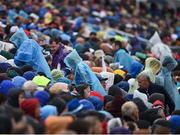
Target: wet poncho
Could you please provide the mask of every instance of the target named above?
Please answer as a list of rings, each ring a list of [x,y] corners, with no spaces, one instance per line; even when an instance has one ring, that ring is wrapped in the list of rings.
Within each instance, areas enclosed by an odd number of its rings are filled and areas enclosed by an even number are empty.
[[[23,66],[24,64],[28,64],[32,66],[37,72],[41,72],[45,73],[48,78],[51,78],[51,74],[50,69],[44,57],[42,52],[42,48],[40,46],[37,42],[33,40],[28,38],[24,32],[23,29],[19,29],[10,39],[10,41],[14,43],[18,50],[16,56],[14,57],[14,61],[17,66]]]
[[[173,58],[169,56],[165,56],[163,60],[162,61],[162,69],[160,73],[158,75],[156,82],[156,84],[164,86],[165,89],[168,93],[173,101],[174,101],[175,105],[175,109],[180,109],[180,94],[177,89],[177,87],[171,75],[172,70],[177,66],[177,63],[174,58]]]
[[[88,83],[91,87],[91,89],[98,92],[103,96],[107,95],[106,94],[105,90],[104,89],[96,76],[91,70],[89,66],[83,62],[79,55],[78,54],[76,50],[74,50],[69,54],[68,54],[64,60],[65,64],[70,68],[73,69],[75,74],[74,77],[75,84],[78,85],[84,83]]]

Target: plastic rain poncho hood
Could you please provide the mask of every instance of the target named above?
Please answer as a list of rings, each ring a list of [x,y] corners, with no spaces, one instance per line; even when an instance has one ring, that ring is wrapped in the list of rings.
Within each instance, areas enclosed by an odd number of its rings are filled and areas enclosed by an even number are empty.
[[[23,29],[20,29],[14,34],[13,35],[10,39],[11,43],[12,41],[18,49],[15,57],[14,58],[15,61],[18,61],[23,62],[27,64],[29,64],[38,72],[43,72],[45,73],[47,77],[51,78],[51,74],[50,69],[44,57],[42,52],[42,48],[40,46],[37,42],[33,40],[28,38],[24,32]]]
[[[78,54],[76,50],[74,50],[69,54],[68,54],[64,60],[65,64],[70,68],[73,69],[75,74],[74,77],[75,84],[78,85],[83,83],[87,83],[91,85],[92,90],[99,92],[103,97],[104,95],[105,97],[106,93],[104,89],[96,76],[91,70],[88,65],[84,63]]]
[[[115,57],[114,62],[117,63],[115,62],[120,63],[121,66],[125,66],[124,67],[129,73],[131,69],[131,66],[134,60],[125,50],[121,49],[119,50],[115,53]]]
[[[170,49],[166,44],[162,43],[162,42],[157,32],[156,31],[149,41],[152,45],[151,49],[151,53],[155,55],[156,57],[161,59],[165,56],[172,56],[172,53]]]
[[[143,73],[144,75],[144,73],[148,75],[152,83],[155,83],[156,78],[156,74],[160,71],[161,67],[161,63],[158,59],[151,57],[150,57],[146,59],[145,64],[145,69],[140,73]]]
[[[156,84],[164,86],[165,89],[170,96],[173,101],[174,101],[175,105],[175,109],[180,109],[180,94],[177,89],[177,86],[175,84],[171,75],[172,71],[177,65],[177,63],[174,58],[173,58],[169,56],[165,56],[163,60],[162,61],[162,69],[160,73],[159,72],[158,76],[156,80]]]

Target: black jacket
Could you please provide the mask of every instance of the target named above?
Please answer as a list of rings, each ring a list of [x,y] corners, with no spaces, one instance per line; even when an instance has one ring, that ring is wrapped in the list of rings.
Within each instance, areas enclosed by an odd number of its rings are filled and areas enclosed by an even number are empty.
[[[171,113],[173,110],[174,112],[175,106],[175,105],[173,101],[170,97],[169,95],[164,88],[164,87],[161,86],[153,83],[151,83],[148,89],[144,89],[140,88],[138,90],[143,93],[147,95],[149,99],[149,96],[153,94],[154,93],[160,93],[164,95],[165,97],[165,107],[167,104],[170,110],[168,111]]]

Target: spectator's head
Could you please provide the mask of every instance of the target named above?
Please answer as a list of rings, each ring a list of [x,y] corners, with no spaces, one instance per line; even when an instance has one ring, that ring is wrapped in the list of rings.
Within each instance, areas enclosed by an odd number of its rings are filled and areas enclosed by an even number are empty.
[[[61,41],[59,38],[51,38],[50,41],[51,48],[51,52],[54,54],[58,49]]]
[[[121,108],[122,116],[125,120],[126,122],[126,118],[129,118],[133,120],[134,121],[138,121],[139,119],[139,112],[138,108],[135,103],[134,103],[130,101],[126,102],[123,104]]]
[[[91,90],[90,89],[90,85],[85,83],[83,84],[81,84],[76,87],[77,92],[80,94],[81,98],[85,98],[89,97],[89,95]]]
[[[45,133],[50,134],[60,134],[65,131],[66,131],[69,125],[73,122],[73,118],[69,116],[49,116],[45,121],[45,125],[47,130],[46,130],[47,132]],[[80,126],[79,124],[78,126]]]
[[[114,41],[113,45],[112,46],[114,51],[116,51],[120,49],[121,47],[122,49],[122,42],[118,41]]]
[[[89,129],[90,127],[90,134],[101,134],[102,132],[102,127],[99,119],[95,117],[92,116],[88,116],[83,119],[88,122],[89,122],[90,126]]]
[[[153,124],[151,130],[152,128],[152,133],[155,134],[170,134],[171,133],[170,130],[171,123],[170,122],[163,119],[158,119],[156,120],[155,120]]]
[[[55,97],[48,103],[51,105],[56,106],[58,113],[59,114],[61,114],[64,110],[65,112],[66,106],[66,102],[62,99],[59,97]]]
[[[140,73],[137,78],[139,86],[141,87],[139,88],[145,89],[149,88],[151,82],[149,76],[148,75],[144,73]]]
[[[40,116],[40,105],[38,99],[34,98],[30,98],[32,99],[25,99],[25,100],[21,102],[20,107],[25,113],[26,114],[34,118],[39,120]]]
[[[90,134],[91,132],[91,127],[90,129],[91,125],[88,121],[87,121],[80,119],[78,119],[76,120],[69,125],[68,129],[71,130],[75,131],[77,134]]]

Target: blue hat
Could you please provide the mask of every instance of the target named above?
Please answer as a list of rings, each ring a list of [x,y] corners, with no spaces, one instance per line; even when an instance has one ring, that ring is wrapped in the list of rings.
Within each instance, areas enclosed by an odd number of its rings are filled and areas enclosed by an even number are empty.
[[[83,110],[95,110],[95,108],[93,104],[89,101],[87,99],[83,99],[79,101],[81,105],[82,103],[83,107]]]
[[[125,96],[125,100],[126,99],[130,101],[134,100],[133,99],[133,94],[129,94],[129,93]]]
[[[82,110],[83,106],[84,105],[80,104],[79,100],[75,98],[76,99],[72,99],[69,103],[68,101],[67,108],[68,106],[68,110],[70,113],[74,113],[74,114]]]
[[[36,75],[36,73],[32,71],[28,71],[24,73],[23,76],[24,78],[28,80],[32,80]]]
[[[7,80],[6,80],[2,81],[2,83],[0,85],[0,93],[1,93],[6,96],[7,94],[8,96],[8,93],[11,88],[15,88],[15,85],[11,82],[13,81]]]
[[[27,81],[24,77],[18,76],[17,76],[13,78],[12,81],[14,85],[18,88],[21,88],[26,81]]]
[[[70,38],[70,36],[64,33],[60,35],[61,39],[67,41],[71,42],[70,41],[71,36]]]
[[[122,81],[116,84],[119,88],[120,88],[126,91],[127,93],[129,90],[129,83],[125,81]]]
[[[180,116],[178,115],[172,115],[169,121],[171,122],[171,131],[173,134],[176,133],[176,130],[179,126],[180,128]]]
[[[103,102],[97,97],[93,96],[89,97],[88,99],[94,106],[96,110],[102,110],[103,106]]]
[[[12,67],[9,63],[3,62],[1,63],[0,64],[0,71],[1,73],[5,73],[8,69],[8,68]]]
[[[41,106],[43,106],[47,104],[50,98],[50,96],[48,92],[44,91],[37,91],[34,93],[34,97],[36,97],[39,101]]]
[[[46,105],[40,109],[40,114],[41,120],[45,120],[47,117],[52,116],[57,116],[58,114],[56,106],[50,105]]]

